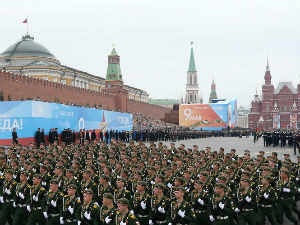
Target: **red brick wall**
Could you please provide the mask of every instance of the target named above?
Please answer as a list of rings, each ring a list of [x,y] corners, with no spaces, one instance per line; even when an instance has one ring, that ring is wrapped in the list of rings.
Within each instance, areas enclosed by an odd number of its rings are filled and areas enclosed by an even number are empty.
[[[147,115],[155,118],[162,119],[165,117],[165,113],[168,113],[171,109],[169,108],[156,105],[138,101],[130,99],[128,99],[127,102],[127,111],[131,112],[135,112]]]
[[[0,91],[4,92],[5,101],[10,94],[11,100],[18,100],[30,98],[40,98],[47,101],[51,101],[57,99],[62,103],[70,102],[82,105],[88,104],[91,106],[95,105],[99,106],[100,104],[105,108],[115,109],[124,108],[125,106],[119,106],[120,102],[118,102],[116,96],[112,94],[102,92],[98,92],[65,85],[53,82],[15,74],[7,72],[0,71]],[[168,108],[133,100],[127,100],[127,111],[141,113],[156,118],[160,119],[164,118],[164,114],[171,110]]]
[[[30,98],[36,98],[38,97],[44,100],[51,101],[57,99],[63,103],[70,102],[83,105],[89,104],[92,107],[95,103],[98,107],[100,104],[104,107],[108,107],[112,109],[116,109],[115,100],[115,96],[110,94],[83,89],[76,87],[69,86],[53,82],[20,75],[18,75],[6,72],[0,71],[0,91],[2,90],[4,93],[5,100],[7,100],[9,94],[12,100],[18,100]]]

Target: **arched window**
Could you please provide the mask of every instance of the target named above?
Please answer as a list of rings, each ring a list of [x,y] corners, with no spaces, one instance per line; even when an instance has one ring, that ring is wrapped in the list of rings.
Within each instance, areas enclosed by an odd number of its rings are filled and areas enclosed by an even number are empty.
[[[194,83],[192,81],[192,75],[190,75],[190,84]]]

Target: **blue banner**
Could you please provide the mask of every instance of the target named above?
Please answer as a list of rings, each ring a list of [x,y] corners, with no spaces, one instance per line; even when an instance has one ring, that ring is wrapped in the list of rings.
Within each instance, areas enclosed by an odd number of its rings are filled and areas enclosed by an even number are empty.
[[[37,128],[45,129],[45,134],[48,134],[51,128],[58,128],[58,132],[61,133],[64,129],[69,128],[78,132],[82,129],[89,130],[109,130],[128,131],[132,130],[133,118],[132,114],[103,110],[65,105],[61,104],[51,103],[36,101],[10,101],[6,102],[0,102],[0,139],[12,139],[11,132],[15,127],[19,137],[20,138],[25,138],[34,137]]]

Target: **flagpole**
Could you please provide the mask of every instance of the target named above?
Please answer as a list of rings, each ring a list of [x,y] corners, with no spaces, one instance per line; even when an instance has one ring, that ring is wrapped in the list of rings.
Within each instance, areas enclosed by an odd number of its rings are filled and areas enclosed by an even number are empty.
[[[29,34],[28,31],[28,15],[27,17],[27,24],[26,22],[27,26],[27,34]]]

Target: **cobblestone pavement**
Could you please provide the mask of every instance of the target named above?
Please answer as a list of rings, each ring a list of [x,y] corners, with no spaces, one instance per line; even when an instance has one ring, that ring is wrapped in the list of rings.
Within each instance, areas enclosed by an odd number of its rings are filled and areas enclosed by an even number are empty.
[[[232,137],[214,137],[198,139],[184,140],[175,142],[176,147],[181,144],[185,144],[186,148],[192,148],[193,145],[198,145],[200,150],[205,150],[205,146],[210,146],[214,152],[214,150],[218,151],[221,146],[225,149],[225,152],[229,152],[231,148],[235,148],[238,154],[243,154],[246,149],[250,150],[251,156],[253,158],[261,150],[265,151],[265,156],[271,155],[272,151],[278,152],[278,158],[282,159],[284,153],[289,153],[292,161],[296,161],[296,157],[300,154],[294,155],[293,148],[288,146],[282,147],[278,146],[274,147],[272,146],[264,147],[263,143],[263,139],[261,137],[255,144],[253,141],[253,137],[250,136],[249,138],[243,137],[244,138]],[[289,221],[285,216],[284,218],[284,225],[292,225],[293,223]],[[162,142],[169,147],[171,142]],[[300,209],[300,201],[298,201],[297,204],[298,209]],[[267,220],[265,225],[270,225],[269,221]],[[293,215],[297,218],[296,214]]]

